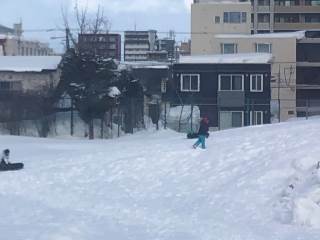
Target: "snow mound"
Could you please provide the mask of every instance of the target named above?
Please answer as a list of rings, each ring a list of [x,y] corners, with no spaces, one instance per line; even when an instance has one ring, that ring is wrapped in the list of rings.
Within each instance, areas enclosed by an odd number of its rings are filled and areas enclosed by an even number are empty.
[[[71,139],[67,140],[31,138],[0,136],[0,146],[11,149],[11,161],[21,161],[25,163],[24,171],[0,173],[0,211],[3,216],[0,220],[1,239],[20,240],[24,239],[41,240],[75,239],[84,240],[103,240],[107,238],[115,240],[271,240],[318,240],[320,235],[319,221],[320,217],[319,206],[320,199],[318,162],[320,154],[320,120],[299,121],[263,126],[248,127],[211,133],[207,143],[207,149],[192,149],[193,140],[186,139],[185,135],[168,130],[158,132],[151,130],[112,140],[96,140],[92,141]]]

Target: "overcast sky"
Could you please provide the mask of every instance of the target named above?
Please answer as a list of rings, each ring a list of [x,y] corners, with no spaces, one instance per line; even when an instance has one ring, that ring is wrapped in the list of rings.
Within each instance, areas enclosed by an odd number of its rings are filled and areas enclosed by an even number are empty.
[[[111,20],[111,30],[133,30],[135,25],[137,30],[154,29],[162,32],[166,32],[172,29],[178,32],[185,31],[190,31],[190,7],[192,0],[78,0],[80,5],[87,6],[90,11],[94,12],[99,4],[105,9],[105,15]],[[47,29],[63,26],[61,18],[61,8],[67,9],[72,20],[72,13],[75,0],[1,0],[0,24],[12,27],[13,23],[18,22],[22,20],[24,29]],[[35,38],[42,40],[49,41],[50,37],[63,36],[63,32],[51,32],[47,33],[43,32],[31,33],[25,32],[24,36]],[[61,45],[60,40],[50,40],[50,43],[56,48]],[[187,39],[190,36],[179,34],[176,39],[181,40]]]

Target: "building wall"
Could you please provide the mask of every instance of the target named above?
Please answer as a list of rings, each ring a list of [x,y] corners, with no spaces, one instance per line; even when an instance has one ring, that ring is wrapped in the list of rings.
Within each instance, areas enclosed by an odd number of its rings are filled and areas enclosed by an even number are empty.
[[[296,45],[297,41],[296,38],[256,38],[248,36],[248,38],[217,38],[213,46],[212,51],[208,51],[208,54],[221,54],[221,43],[236,43],[237,45],[238,53],[245,53],[256,52],[256,43],[262,43],[271,44],[273,58],[273,62],[271,68],[272,78],[273,80],[271,86],[272,92],[271,96],[273,100],[273,107],[274,105],[273,113],[277,112],[279,107],[279,103],[278,99],[280,98],[280,120],[283,121],[296,116]]]
[[[12,72],[0,71],[0,87],[2,82],[9,82],[14,83],[14,89],[11,91],[26,93],[41,93],[45,94],[49,90],[56,87],[60,80],[61,73],[59,69],[55,71],[32,72]],[[1,87],[0,90],[1,92]]]
[[[79,38],[79,45],[81,50],[87,52],[88,52],[109,58],[111,58],[116,59],[120,61],[121,59],[121,35],[119,34],[80,34],[78,38]]]
[[[191,13],[191,54],[202,54],[206,53],[208,49],[211,49],[214,44],[213,36],[216,34],[231,33],[238,33],[249,34],[251,25],[251,4],[248,2],[244,3],[198,3],[192,4]],[[224,23],[224,12],[245,12],[247,18],[245,23]],[[216,18],[220,18],[220,23],[216,22]]]
[[[181,101],[185,105],[195,104],[194,105],[199,107],[201,116],[209,116],[211,127],[218,127],[219,119],[219,111],[240,111],[244,112],[244,122],[247,126],[249,121],[247,114],[251,110],[264,112],[264,123],[270,123],[270,64],[174,64],[173,71],[173,81],[171,84],[171,98],[173,103],[180,105]],[[244,75],[244,91],[241,92],[242,96],[243,106],[238,106],[236,103],[234,106],[222,107],[219,98],[218,84],[219,74],[240,74]],[[200,92],[181,92],[181,74],[188,74],[200,74]],[[264,91],[261,93],[250,92],[250,74],[264,74]],[[226,91],[227,93],[236,94],[240,92],[238,91],[230,92]],[[255,106],[247,105],[253,102],[255,102]]]
[[[22,39],[20,40],[14,37],[7,37],[4,42],[4,53],[8,56],[46,56],[53,55],[53,51],[47,44],[36,41],[29,41]]]

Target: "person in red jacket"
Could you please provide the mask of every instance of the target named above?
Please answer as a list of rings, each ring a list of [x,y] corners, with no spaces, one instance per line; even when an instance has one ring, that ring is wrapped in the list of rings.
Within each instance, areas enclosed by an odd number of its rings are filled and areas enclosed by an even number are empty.
[[[202,149],[204,149],[206,148],[205,143],[205,137],[206,139],[209,135],[209,121],[207,117],[203,117],[200,123],[200,125],[198,133],[198,140],[196,142],[193,146],[195,149],[201,144]]]

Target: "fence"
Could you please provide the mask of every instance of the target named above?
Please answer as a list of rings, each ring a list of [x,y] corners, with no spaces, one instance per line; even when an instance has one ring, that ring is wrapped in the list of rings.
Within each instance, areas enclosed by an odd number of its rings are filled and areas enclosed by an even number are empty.
[[[154,102],[144,101],[137,99],[130,99],[121,103],[119,102],[113,107],[100,119],[95,119],[93,122],[95,138],[110,138],[119,137],[126,133],[133,133],[140,130],[153,127],[159,127],[169,128],[181,132],[195,132],[199,127],[199,121],[202,115],[208,115],[214,130],[227,128],[229,124],[237,126],[243,126],[273,122],[281,122],[286,121],[291,118],[302,117],[307,119],[313,116],[320,115],[320,99],[300,99],[296,101],[275,99],[270,101],[270,103],[260,103],[257,101],[246,102],[242,107],[234,108],[224,108],[216,104],[204,103],[180,104],[169,102],[161,102],[160,99]],[[60,101],[59,105],[50,112],[39,112],[25,113],[29,110],[20,106],[15,108],[12,104],[8,104],[4,101],[0,99],[0,133],[5,134],[45,137],[65,136],[84,137],[88,137],[88,124],[83,121],[78,113],[75,109],[70,98],[65,97]],[[230,111],[235,113],[230,115]]]
[[[162,112],[160,120],[163,126],[173,129],[179,132],[192,132],[197,131],[201,117],[205,115],[208,116],[211,122],[212,129],[217,130],[221,130],[227,128],[226,126],[220,126],[227,121],[237,121],[236,119],[238,116],[238,123],[235,123],[236,127],[270,123],[284,122],[294,118],[303,118],[307,119],[311,117],[320,115],[320,99],[315,99],[283,100],[273,99],[268,103],[263,103],[258,101],[252,100],[239,107],[223,107],[216,103],[198,103],[194,102],[190,104],[173,104],[169,102],[161,104]],[[241,114],[232,114],[236,116],[225,115],[229,112],[238,112]],[[232,119],[228,119],[229,116]]]
[[[0,133],[5,134],[44,137],[66,136],[83,137],[88,137],[89,133],[89,127],[87,123],[83,121],[75,107],[71,98],[64,96],[54,108],[46,109],[42,109],[35,101],[32,105],[36,107],[31,107],[18,101],[14,103],[10,99],[0,100]],[[94,138],[108,138],[119,137],[125,133],[133,133],[144,128],[144,124],[143,101],[141,99],[129,98],[122,102],[118,102],[105,113],[103,117],[93,120]]]

